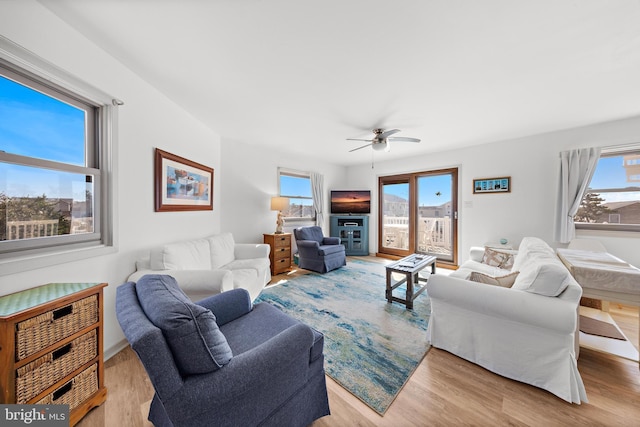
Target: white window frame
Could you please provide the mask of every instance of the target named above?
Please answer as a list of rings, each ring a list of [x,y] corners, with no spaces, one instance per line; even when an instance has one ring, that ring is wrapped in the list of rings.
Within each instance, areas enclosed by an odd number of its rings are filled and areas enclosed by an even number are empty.
[[[314,201],[312,196],[305,196],[289,194],[283,194],[281,190],[281,176],[283,175],[309,179],[311,182],[311,172],[306,172],[283,168],[278,168],[278,192],[279,196],[283,197],[287,197],[290,199],[306,199],[310,200],[313,206]],[[284,217],[285,221],[290,222],[301,222],[316,221],[315,209],[313,216],[297,217]]]
[[[111,96],[99,90],[5,38],[0,35],[0,64],[24,78],[32,80],[38,84],[61,91],[95,107],[96,114],[94,135],[99,141],[95,146],[100,148],[95,153],[87,152],[87,156],[91,156],[96,160],[84,166],[76,166],[9,153],[0,152],[0,159],[4,162],[90,175],[94,175],[94,222],[97,233],[87,233],[87,235],[69,235],[47,238],[52,244],[42,247],[33,246],[25,241],[4,241],[3,249],[0,253],[0,275],[6,275],[112,253],[116,251],[117,245],[116,220],[115,213],[117,209],[113,192],[115,187],[116,172],[114,162],[116,148],[117,106],[123,104]]]
[[[585,230],[617,231],[628,232],[640,232],[640,224],[625,224],[611,223],[607,224],[597,223],[574,222],[576,229]],[[610,147],[606,147],[602,149],[599,162],[601,158],[620,156],[627,154],[640,154],[640,143],[627,144],[629,145]],[[621,188],[610,188],[598,189],[589,187],[585,194],[594,193],[598,194],[633,191],[640,191],[640,185],[638,186],[632,186]]]

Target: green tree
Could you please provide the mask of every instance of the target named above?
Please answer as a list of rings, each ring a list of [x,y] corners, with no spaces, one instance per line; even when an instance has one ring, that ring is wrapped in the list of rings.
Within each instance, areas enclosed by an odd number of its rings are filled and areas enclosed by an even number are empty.
[[[14,221],[56,220],[58,220],[58,235],[70,234],[71,224],[70,219],[64,216],[59,209],[59,201],[56,199],[47,199],[46,195],[34,197],[9,197],[4,193],[0,191],[0,240],[7,240],[7,223]]]
[[[602,204],[605,200],[596,193],[587,193],[582,200],[579,208],[574,218],[574,222],[595,223],[601,215],[611,212],[611,210]]]

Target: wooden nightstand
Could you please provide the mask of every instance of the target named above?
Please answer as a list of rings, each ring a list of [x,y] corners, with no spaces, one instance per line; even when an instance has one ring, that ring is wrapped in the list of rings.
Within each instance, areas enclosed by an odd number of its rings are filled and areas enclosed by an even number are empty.
[[[271,233],[264,233],[264,243],[269,244],[271,248],[269,257],[270,257],[271,274],[274,275],[287,271],[291,266],[291,233],[285,233],[279,234]]]

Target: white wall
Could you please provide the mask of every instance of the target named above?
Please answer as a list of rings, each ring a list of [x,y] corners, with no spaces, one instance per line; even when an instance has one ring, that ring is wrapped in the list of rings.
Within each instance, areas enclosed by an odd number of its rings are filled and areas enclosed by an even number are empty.
[[[370,225],[370,252],[377,251],[377,181],[379,176],[459,166],[459,261],[466,260],[470,246],[505,238],[517,245],[523,236],[537,236],[554,246],[563,246],[554,241],[554,215],[559,177],[559,152],[565,150],[585,147],[618,145],[638,142],[640,133],[640,117],[634,118],[485,145],[386,162],[376,162],[374,170],[370,164],[349,168],[347,180],[351,188],[370,188],[375,199]],[[591,236],[600,239],[611,253],[635,265],[640,266],[640,236],[632,233],[598,232],[577,231],[579,237]],[[512,176],[512,193],[484,194],[473,194],[472,179],[498,176]]]
[[[104,342],[107,352],[122,342],[123,336],[115,318],[114,305],[116,287],[123,282],[134,269],[135,257],[148,252],[149,247],[156,244],[219,232],[221,217],[220,204],[212,211],[173,213],[155,213],[153,195],[153,158],[156,147],[218,169],[221,163],[219,137],[161,94],[36,2],[26,0],[21,1],[3,2],[0,6],[0,34],[90,84],[124,101],[125,105],[119,108],[119,140],[115,162],[118,170],[115,195],[117,200],[118,250],[113,254],[10,275],[0,275],[0,295],[6,294],[52,282],[106,282],[110,285],[105,289],[105,329]],[[214,194],[220,194],[220,180],[216,180]]]
[[[346,181],[346,167],[319,162],[312,158],[284,152],[277,152],[261,147],[223,139],[222,144],[223,172],[222,177],[224,184],[221,203],[223,209],[222,220],[222,230],[232,232],[236,242],[251,243],[259,243],[263,241],[263,233],[275,232],[277,212],[270,210],[270,198],[278,194],[278,167],[305,172],[318,172],[323,174],[325,191],[325,219],[324,232],[329,235],[329,206],[328,193],[330,189],[343,186]],[[288,231],[302,223],[285,223],[284,231]]]

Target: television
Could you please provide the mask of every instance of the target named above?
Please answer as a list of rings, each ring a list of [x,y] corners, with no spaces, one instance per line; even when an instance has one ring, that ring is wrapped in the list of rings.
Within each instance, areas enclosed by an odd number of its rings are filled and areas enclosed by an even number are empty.
[[[331,211],[332,214],[369,214],[371,207],[371,192],[368,190],[332,190],[330,195]]]

